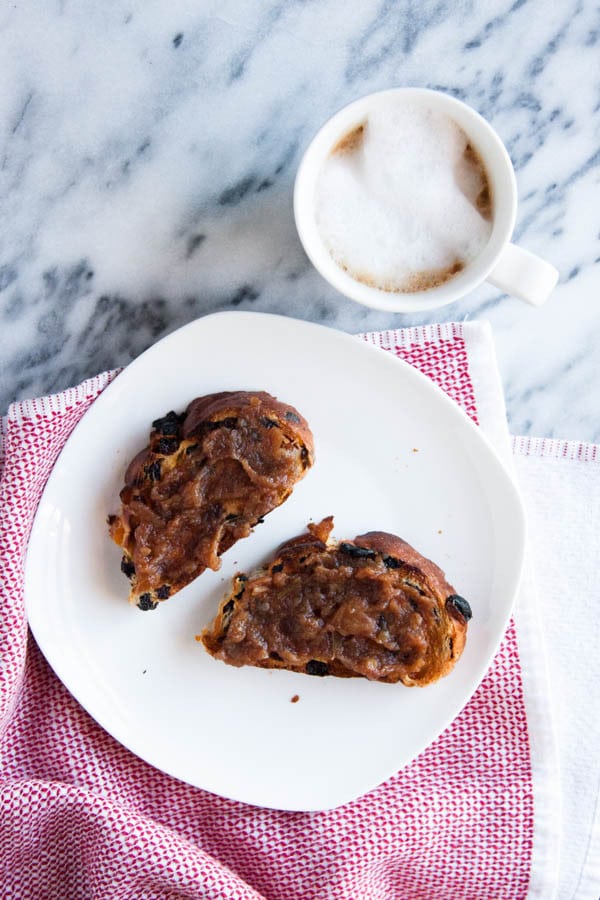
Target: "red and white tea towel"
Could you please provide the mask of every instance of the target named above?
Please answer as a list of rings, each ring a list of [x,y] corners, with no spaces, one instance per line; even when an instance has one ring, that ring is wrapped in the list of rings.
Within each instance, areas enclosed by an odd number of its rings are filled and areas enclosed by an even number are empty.
[[[600,896],[600,654],[598,650],[598,619],[600,615],[600,583],[598,576],[600,557],[600,446],[569,441],[513,438],[513,450],[518,479],[528,513],[531,557],[539,589],[541,625],[547,648],[550,693],[559,754],[562,817],[559,890],[557,900],[597,900]],[[517,627],[522,608],[517,606]]]
[[[588,889],[593,884],[598,846],[592,799],[600,771],[593,752],[598,743],[598,724],[591,707],[583,736],[575,717],[585,665],[591,694],[593,673],[597,690],[600,670],[589,641],[595,629],[592,577],[586,597],[580,593],[583,547],[595,520],[583,521],[564,493],[560,513],[577,535],[577,547],[566,549],[563,525],[557,524],[542,557],[532,554],[556,579],[554,595],[543,580],[539,607],[531,577],[525,580],[515,615],[491,668],[473,698],[452,725],[411,764],[369,794],[341,808],[323,813],[276,812],[222,799],[160,773],[125,750],[85,713],[53,674],[27,631],[23,607],[23,570],[28,534],[45,481],[70,431],[115,373],[111,372],[55,397],[15,404],[2,424],[3,469],[0,484],[0,871],[3,898],[146,900],[194,898],[239,900],[552,900],[558,883],[559,791],[551,710],[543,643],[546,627],[553,642],[548,658],[553,691],[563,690],[562,679],[571,678],[558,721],[585,780],[579,801],[587,811],[585,848],[574,833],[572,844],[579,854],[568,877],[574,889],[558,897],[598,900]],[[510,445],[489,327],[467,322],[365,336],[421,369],[466,410],[508,459]],[[581,450],[552,461],[564,467],[558,479],[564,489],[574,465],[589,452],[589,467],[580,479],[588,498],[600,483],[596,452]],[[532,455],[516,458],[528,498],[538,499],[533,467],[546,459],[534,443]],[[547,507],[533,512],[533,528],[547,538],[552,528],[552,494],[542,474]],[[587,649],[575,660],[565,658],[572,619]],[[518,455],[527,447],[517,441]]]

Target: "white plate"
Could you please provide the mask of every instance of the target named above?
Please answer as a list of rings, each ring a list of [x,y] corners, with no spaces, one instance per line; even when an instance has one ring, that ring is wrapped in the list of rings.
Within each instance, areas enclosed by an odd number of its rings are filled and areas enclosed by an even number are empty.
[[[202,318],[166,337],[135,360],[99,397],[71,435],[48,481],[31,534],[26,567],[26,608],[33,634],[54,671],[84,708],[116,739],[150,764],[184,781],[234,799],[279,809],[314,810],[338,806],[366,792],[414,758],[453,720],[483,678],[506,627],[519,580],[524,546],[524,517],[515,486],[474,424],[421,373],[384,351],[333,330],[287,318],[255,313],[222,313]],[[458,592],[468,598],[473,610],[466,650],[450,677],[424,689],[228,666],[211,658],[194,637],[213,616],[230,576],[263,561],[285,540],[327,514],[335,514],[334,536],[344,539],[369,530],[386,530],[400,535],[441,566]],[[207,572],[155,611],[143,613],[126,602],[128,583],[119,570],[121,553],[107,536],[106,515],[116,509],[127,461],[146,443],[150,422],[170,409],[181,410],[195,396],[230,389],[264,389],[297,407],[311,423],[316,447],[316,464],[282,507],[271,513],[253,535],[224,553],[220,573]]]

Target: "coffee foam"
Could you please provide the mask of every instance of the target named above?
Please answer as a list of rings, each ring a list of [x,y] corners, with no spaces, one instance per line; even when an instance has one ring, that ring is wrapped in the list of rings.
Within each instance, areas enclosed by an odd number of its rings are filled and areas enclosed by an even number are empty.
[[[355,279],[387,291],[406,292],[426,290],[448,280],[479,255],[490,237],[492,204],[485,170],[467,136],[451,118],[420,103],[408,102],[400,98],[388,98],[335,144],[320,173],[316,189],[316,220],[321,236],[335,261]]]

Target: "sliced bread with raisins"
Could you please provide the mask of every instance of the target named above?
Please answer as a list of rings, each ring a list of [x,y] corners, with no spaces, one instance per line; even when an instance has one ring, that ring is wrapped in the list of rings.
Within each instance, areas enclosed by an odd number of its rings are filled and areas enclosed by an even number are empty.
[[[172,411],[153,422],[148,446],[133,459],[125,473],[125,485],[120,493],[121,512],[108,518],[110,536],[124,551],[121,568],[131,582],[130,601],[144,610],[152,609],[191,582],[207,568],[214,570],[220,567],[220,555],[241,538],[248,536],[265,515],[283,503],[313,463],[313,438],[307,422],[297,410],[264,392],[235,391],[218,393],[193,400],[182,415]]]
[[[238,574],[214,621],[198,638],[213,657],[235,666],[250,665],[266,668],[280,668],[313,675],[360,676],[376,681],[424,686],[450,673],[465,645],[470,606],[446,580],[441,570],[399,537],[383,532],[369,532],[350,541],[334,542],[329,539],[334,520],[330,516],[317,525],[308,525],[308,532],[285,543],[271,561],[252,575]]]

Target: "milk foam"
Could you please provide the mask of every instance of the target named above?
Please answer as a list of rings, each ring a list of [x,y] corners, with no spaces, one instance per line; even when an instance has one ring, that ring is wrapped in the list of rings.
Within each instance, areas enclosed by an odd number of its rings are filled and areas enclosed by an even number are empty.
[[[489,195],[486,175],[464,132],[452,119],[420,103],[390,98],[371,111],[360,128],[347,135],[332,149],[319,176],[316,191],[316,220],[321,235],[333,258],[356,279],[389,291],[423,290],[445,281],[479,255],[490,237],[492,225],[482,204]]]

